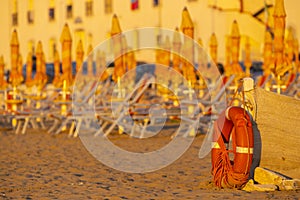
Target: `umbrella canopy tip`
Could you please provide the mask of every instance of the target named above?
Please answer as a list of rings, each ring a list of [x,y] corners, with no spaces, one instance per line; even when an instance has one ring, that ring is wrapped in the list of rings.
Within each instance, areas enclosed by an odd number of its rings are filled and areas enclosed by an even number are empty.
[[[60,40],[61,42],[68,41],[72,41],[72,39],[68,23],[65,23],[64,27],[63,28]]]
[[[83,53],[84,52],[82,40],[80,39],[77,45],[77,47],[76,52],[79,53]]]
[[[284,0],[275,0],[274,11],[273,16],[278,17],[286,17],[285,9],[284,4]]]
[[[0,57],[0,66],[4,66],[4,58],[2,54]]]
[[[11,41],[11,45],[18,45],[19,44],[17,31],[18,30],[14,29],[12,35]]]
[[[210,40],[210,46],[217,46],[218,45],[217,38],[215,33],[212,33]]]
[[[188,10],[187,7],[184,7],[183,12],[182,10],[182,15],[181,28],[182,30],[186,28],[194,28],[194,25]]]
[[[37,44],[36,53],[42,53],[43,52],[42,47],[43,49],[42,45],[42,42],[39,40]]]
[[[116,14],[114,14],[112,20],[111,34],[112,36],[118,34],[122,32],[120,25],[119,20]]]
[[[176,26],[175,31],[173,35],[173,43],[174,43],[177,44],[175,43],[181,44],[181,40],[179,30],[178,26],[177,28]]]
[[[93,48],[92,44],[89,44],[88,46],[87,53],[88,55],[92,53],[93,49]]]
[[[240,34],[238,24],[236,20],[234,20],[232,25],[232,29],[231,36],[234,37],[240,37]]]

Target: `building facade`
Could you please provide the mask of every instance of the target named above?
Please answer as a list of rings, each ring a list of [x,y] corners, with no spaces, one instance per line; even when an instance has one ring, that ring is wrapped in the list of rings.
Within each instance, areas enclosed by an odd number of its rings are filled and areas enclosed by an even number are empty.
[[[182,9],[186,6],[190,13],[195,25],[195,39],[201,37],[204,44],[204,48],[208,49],[209,39],[212,33],[215,32],[218,40],[219,61],[224,61],[225,45],[225,38],[230,32],[232,21],[237,18],[242,36],[245,35],[250,36],[252,43],[252,53],[254,59],[259,59],[263,42],[265,26],[252,17],[248,15],[237,12],[230,12],[226,13],[212,9],[208,6],[212,0],[104,0],[1,0],[0,14],[2,31],[0,31],[0,52],[4,57],[6,65],[6,69],[10,69],[10,42],[12,31],[17,30],[20,43],[20,53],[25,58],[29,50],[34,53],[38,40],[42,41],[47,62],[53,62],[53,52],[56,47],[60,54],[61,45],[59,40],[63,26],[67,22],[70,28],[73,40],[72,49],[73,53],[72,56],[75,61],[76,46],[80,38],[83,42],[85,53],[89,44],[91,44],[95,47],[110,36],[111,21],[113,14],[117,14],[123,31],[146,27],[160,27],[174,30],[176,26],[180,26]],[[296,21],[298,14],[293,7],[299,2],[295,0],[285,1],[287,13],[287,26],[292,25],[296,30],[299,25]],[[255,0],[261,2],[264,0]]]

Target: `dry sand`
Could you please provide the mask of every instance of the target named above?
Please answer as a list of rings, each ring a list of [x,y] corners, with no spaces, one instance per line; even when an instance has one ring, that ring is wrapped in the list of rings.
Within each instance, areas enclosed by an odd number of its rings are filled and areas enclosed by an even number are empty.
[[[215,188],[212,182],[210,156],[200,160],[197,155],[204,137],[198,135],[189,149],[182,157],[172,164],[160,170],[154,172],[142,174],[132,174],[118,171],[104,165],[93,157],[85,148],[82,144],[80,138],[68,138],[66,134],[51,136],[44,131],[30,130],[24,135],[15,135],[13,131],[0,129],[0,197],[3,199],[300,199],[300,191],[248,192],[237,190]],[[163,136],[148,139],[141,142],[130,138],[126,135],[113,135],[109,137],[115,144],[133,151],[144,151],[150,148],[158,148],[170,141],[169,137]]]

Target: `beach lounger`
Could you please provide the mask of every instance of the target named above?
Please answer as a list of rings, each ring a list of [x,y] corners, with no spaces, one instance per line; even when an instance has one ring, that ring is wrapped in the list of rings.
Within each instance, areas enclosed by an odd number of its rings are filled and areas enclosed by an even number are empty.
[[[270,75],[262,75],[256,78],[256,80],[255,85],[262,88],[268,87],[268,83],[271,81],[272,77],[271,73]]]
[[[68,108],[66,112],[64,115],[59,112],[53,113],[49,116],[54,120],[54,124],[52,126],[48,131],[49,133],[58,134],[63,130],[69,125],[70,125],[69,132],[69,136],[72,136],[77,137],[78,135],[78,130],[79,130],[82,123],[87,122],[87,124],[91,117],[92,116],[88,113],[92,112],[90,108],[90,100],[92,100],[94,96],[97,89],[98,83],[96,80],[91,80],[91,82],[88,82],[86,88],[85,86],[82,92],[82,88],[75,88],[74,91],[72,101],[68,101]],[[75,87],[78,85],[74,86]]]
[[[14,118],[17,122],[16,134],[20,133],[25,134],[27,129],[30,124],[32,126],[31,127],[35,129],[39,128],[46,129],[46,127],[45,123],[47,120],[50,112],[52,112],[56,109],[53,106],[53,99],[57,97],[59,90],[56,89],[52,90],[50,96],[48,90],[43,91],[47,94],[46,98],[39,98],[29,97],[28,95],[24,95],[25,99],[30,98],[30,104],[26,103],[24,103],[24,109],[22,110],[17,111],[15,116],[14,117]]]
[[[228,79],[224,85],[223,82],[222,77],[217,83],[211,90],[216,92],[216,95],[212,97],[214,98],[212,99],[196,99],[192,101],[186,102],[182,102],[185,103],[188,107],[188,105],[192,105],[196,108],[198,108],[199,109],[195,109],[193,114],[188,116],[182,116],[180,117],[182,121],[181,123],[183,123],[171,137],[172,138],[176,137],[178,135],[182,135],[183,137],[187,137],[194,129],[196,133],[196,130],[201,126],[207,128],[208,128],[217,117],[218,114],[225,105],[218,106],[222,108],[217,108],[218,104],[222,102],[226,102],[224,98],[224,96],[226,93],[226,89],[233,81],[235,77],[236,76],[232,75]]]
[[[171,137],[174,137],[178,132],[185,137],[188,135],[183,133],[190,133],[195,126],[199,123],[201,124],[201,127],[208,127],[208,123],[214,115],[210,112],[212,108],[208,105],[212,105],[216,106],[226,91],[225,88],[233,82],[234,76],[227,78],[227,84],[224,88],[222,83],[220,87],[221,79],[219,84],[215,85],[211,90],[219,90],[219,93],[215,95],[215,100],[210,100],[211,97],[209,93],[205,95],[202,99],[197,99],[196,94],[193,99],[188,98],[179,100],[181,106],[174,106],[172,101],[164,101],[161,98],[161,102],[157,106],[153,106],[148,104],[135,104],[136,111],[133,110],[134,114],[132,118],[140,123],[134,123],[133,127],[131,130],[130,136],[135,137],[144,138],[153,136],[157,133],[164,128],[173,127],[179,127]],[[200,121],[196,120],[197,116],[199,118],[200,110],[202,116]],[[181,91],[187,91],[187,88],[181,88]],[[134,133],[137,132],[138,134]]]
[[[288,77],[288,78],[285,85],[286,85],[285,87],[287,88],[283,89],[282,94],[284,95],[291,96],[295,96],[299,90],[299,85],[297,84],[297,80],[298,80],[300,75],[297,73],[291,73]]]
[[[112,100],[111,103],[111,109],[107,109],[108,112],[97,112],[97,116],[100,122],[102,122],[100,129],[95,133],[95,137],[103,133],[103,136],[107,137],[116,126],[118,126],[127,129],[131,129],[133,124],[128,123],[128,119],[132,123],[132,119],[128,108],[134,104],[137,103],[140,98],[151,84],[155,80],[153,76],[149,74],[144,74],[143,76],[138,82],[135,86],[125,97],[125,98],[118,101]],[[118,116],[115,116],[110,112],[112,111]]]

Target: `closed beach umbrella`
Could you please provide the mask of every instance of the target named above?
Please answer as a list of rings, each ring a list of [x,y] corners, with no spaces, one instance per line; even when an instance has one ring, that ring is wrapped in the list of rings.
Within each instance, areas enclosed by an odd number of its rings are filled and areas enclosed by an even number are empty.
[[[172,45],[173,51],[173,55],[172,53],[173,61],[173,66],[174,70],[175,70],[180,73],[181,73],[181,59],[180,55],[181,49],[182,44],[178,27],[177,28],[176,26],[175,31],[173,35],[173,47]]]
[[[54,53],[54,74],[53,85],[58,88],[62,86],[63,83],[61,79],[60,68],[60,59],[59,54],[57,50],[55,50]]]
[[[81,40],[80,39],[77,45],[76,52],[76,75],[77,73],[82,66],[84,53],[83,45]]]
[[[126,70],[124,67],[123,61],[124,59],[122,55],[122,49],[123,51],[122,44],[122,37],[121,35],[122,31],[120,27],[119,21],[116,15],[114,15],[112,19],[111,35],[113,38],[112,38],[114,54],[115,58],[114,63],[114,70],[112,78],[113,78],[114,82],[118,82],[118,80],[125,74]],[[115,37],[112,36],[117,36]]]
[[[210,49],[210,55],[212,60],[216,65],[218,61],[217,60],[217,52],[218,44],[217,39],[215,33],[213,33],[210,38],[210,45],[209,43]]]
[[[60,40],[62,47],[62,70],[63,72],[62,79],[67,81],[66,82],[67,86],[71,85],[72,81],[72,62],[71,55],[72,39],[68,24],[65,24],[61,35]]]
[[[11,70],[10,77],[9,81],[11,82],[12,86],[18,86],[22,81],[21,73],[20,75],[18,69],[18,65],[19,47],[19,42],[17,32],[15,29],[12,34],[11,43],[10,41],[11,51]]]
[[[42,89],[47,82],[47,78],[45,74],[45,66],[44,56],[42,43],[40,40],[37,45],[36,52],[36,73],[34,78],[34,82],[36,86],[40,89]]]
[[[87,53],[88,57],[87,58],[87,73],[88,77],[92,77],[94,76],[93,69],[93,47],[91,44],[88,46]]]
[[[102,51],[98,50],[97,53],[97,61],[96,66],[97,64],[97,70],[100,76],[100,81],[106,81],[109,76],[109,74],[106,69],[106,55],[104,51]]]
[[[239,63],[239,59],[240,41],[240,33],[238,24],[236,20],[235,19],[232,25],[231,34],[231,50],[232,62],[231,64],[232,72],[237,75],[242,73],[243,71]]]
[[[192,84],[190,85],[194,85],[196,81],[196,76],[194,70],[193,61],[194,63],[194,46],[193,42],[194,34],[194,25],[191,18],[189,13],[186,7],[183,10],[182,14],[181,29],[183,33],[186,37],[184,39],[183,49],[183,53],[184,59],[182,65],[182,69],[184,77]]]
[[[269,31],[266,31],[265,33],[264,42],[264,46],[263,57],[264,61],[263,66],[264,74],[270,74],[270,65],[273,61],[273,51],[272,53],[273,47],[273,42],[271,34]]]
[[[27,87],[31,87],[33,83],[32,76],[32,68],[33,64],[32,57],[32,52],[29,52],[27,56],[26,67],[26,81],[25,83]]]
[[[23,61],[22,56],[20,53],[18,56],[18,70],[17,68],[18,72],[19,77],[18,75],[20,83],[24,80],[23,74],[22,70],[23,72]]]
[[[7,85],[7,83],[5,79],[4,78],[4,65],[5,67],[4,63],[4,59],[2,55],[1,54],[0,61],[0,89],[2,90],[6,89]]]

